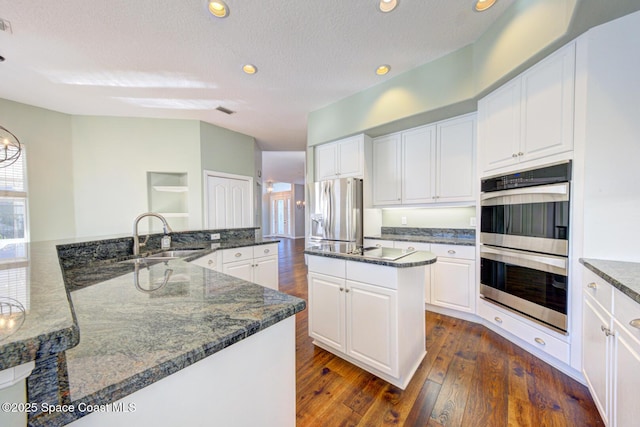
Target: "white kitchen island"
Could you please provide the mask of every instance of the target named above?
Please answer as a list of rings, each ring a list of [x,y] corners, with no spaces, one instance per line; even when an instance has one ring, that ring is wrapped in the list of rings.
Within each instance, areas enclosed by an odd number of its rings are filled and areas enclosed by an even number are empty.
[[[309,332],[314,344],[350,362],[400,388],[405,389],[426,353],[424,313],[424,286],[426,266],[436,261],[436,256],[429,252],[416,252],[395,261],[311,249],[307,249],[309,314]]]

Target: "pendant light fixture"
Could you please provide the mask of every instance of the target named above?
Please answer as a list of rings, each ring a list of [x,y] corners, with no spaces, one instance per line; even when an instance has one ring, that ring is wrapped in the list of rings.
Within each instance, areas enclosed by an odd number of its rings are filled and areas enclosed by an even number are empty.
[[[8,130],[2,126],[0,126],[0,168],[7,167],[16,162],[20,155],[22,150],[21,144],[16,136]]]

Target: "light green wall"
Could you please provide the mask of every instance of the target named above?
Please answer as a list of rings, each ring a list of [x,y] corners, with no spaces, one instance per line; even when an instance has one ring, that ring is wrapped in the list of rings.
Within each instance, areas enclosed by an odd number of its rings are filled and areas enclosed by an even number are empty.
[[[53,240],[75,236],[75,222],[72,167],[71,116],[49,110],[0,99],[0,124],[16,135],[26,148],[29,209],[29,224],[31,241]]]
[[[470,225],[470,220],[476,216],[476,207],[449,207],[447,208],[412,208],[382,209],[382,226],[391,227],[410,227],[433,228],[476,228]],[[406,217],[407,223],[402,225],[402,217]]]
[[[476,110],[478,99],[515,76],[551,52],[592,27],[640,9],[640,1],[634,0],[516,0],[514,4],[474,43],[437,60],[411,70],[373,87],[350,96],[328,106],[310,113],[308,117],[308,147],[364,132],[373,137],[456,116]],[[312,173],[313,164],[308,161],[307,164]]]
[[[72,120],[73,138],[73,162],[76,232],[77,237],[122,234],[130,234],[133,220],[141,213],[148,211],[147,171],[166,172],[187,172],[189,191],[189,228],[202,228],[202,173],[200,163],[200,126],[198,121],[90,116],[74,116]],[[140,222],[141,230],[146,230],[148,222]],[[152,223],[154,229],[159,229],[158,224]]]
[[[202,122],[200,122],[201,158],[202,169],[241,175],[250,176],[255,178],[255,156],[254,151],[255,139],[249,136]]]

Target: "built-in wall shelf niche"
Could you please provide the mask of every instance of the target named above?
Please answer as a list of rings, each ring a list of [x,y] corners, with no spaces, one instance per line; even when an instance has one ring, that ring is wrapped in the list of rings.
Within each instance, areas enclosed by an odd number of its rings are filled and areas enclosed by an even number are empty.
[[[188,183],[188,174],[185,172],[147,172],[148,201],[149,211],[158,213],[164,216],[174,231],[187,230],[189,222],[188,197],[189,190]],[[149,230],[156,232],[162,231],[162,223],[156,219],[149,218]]]

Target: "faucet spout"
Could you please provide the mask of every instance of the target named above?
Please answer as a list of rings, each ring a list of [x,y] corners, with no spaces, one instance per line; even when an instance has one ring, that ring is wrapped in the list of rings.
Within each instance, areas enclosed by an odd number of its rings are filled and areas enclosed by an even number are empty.
[[[155,217],[161,220],[163,224],[163,229],[165,234],[171,233],[173,231],[168,224],[166,219],[161,215],[157,213],[152,212],[148,212],[139,215],[133,222],[133,255],[138,256],[140,253],[140,247],[144,246],[148,238],[148,234],[144,242],[140,243],[139,239],[138,230],[138,225],[141,219],[148,217]]]

